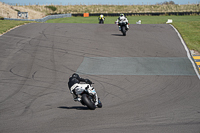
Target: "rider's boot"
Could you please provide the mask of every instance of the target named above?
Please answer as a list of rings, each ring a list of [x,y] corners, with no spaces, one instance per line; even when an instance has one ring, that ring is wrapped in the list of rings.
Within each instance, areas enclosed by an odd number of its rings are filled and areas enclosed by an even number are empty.
[[[127,30],[129,30],[129,25],[127,23],[126,27],[127,25]]]
[[[76,101],[81,102],[81,98],[77,97],[73,99],[75,100],[73,101]]]
[[[121,26],[119,26],[119,31],[121,31]]]
[[[98,98],[98,104],[96,106],[100,108],[102,108],[102,104],[100,100],[99,99],[101,98]]]
[[[74,90],[72,94],[73,95],[74,101],[79,101],[80,103],[81,99],[81,97],[80,99]]]

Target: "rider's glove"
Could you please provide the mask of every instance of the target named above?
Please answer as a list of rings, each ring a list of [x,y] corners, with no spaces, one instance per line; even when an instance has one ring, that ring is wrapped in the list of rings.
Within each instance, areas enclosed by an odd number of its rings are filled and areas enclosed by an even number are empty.
[[[92,84],[92,83],[89,79],[85,79],[85,82],[88,84]]]

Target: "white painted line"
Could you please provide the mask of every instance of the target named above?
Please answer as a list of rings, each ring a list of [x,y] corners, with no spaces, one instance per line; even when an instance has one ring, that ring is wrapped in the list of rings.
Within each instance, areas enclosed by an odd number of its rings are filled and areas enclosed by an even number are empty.
[[[185,49],[187,53],[188,58],[191,62],[196,73],[198,78],[199,78],[200,81],[200,76],[195,64],[196,63],[192,60],[191,53],[190,55],[189,50],[184,41],[177,29],[172,25],[170,24],[174,29],[177,33]]]

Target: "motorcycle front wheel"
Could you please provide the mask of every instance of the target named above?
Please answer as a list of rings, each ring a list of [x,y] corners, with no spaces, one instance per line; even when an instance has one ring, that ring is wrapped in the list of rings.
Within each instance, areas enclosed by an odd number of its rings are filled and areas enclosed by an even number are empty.
[[[95,110],[96,107],[94,102],[92,101],[91,97],[87,94],[83,94],[82,97],[82,101],[89,109],[94,110]]]
[[[99,24],[104,24],[104,21],[101,19],[100,18]]]
[[[123,36],[126,36],[126,30],[125,26],[122,26],[122,30]]]

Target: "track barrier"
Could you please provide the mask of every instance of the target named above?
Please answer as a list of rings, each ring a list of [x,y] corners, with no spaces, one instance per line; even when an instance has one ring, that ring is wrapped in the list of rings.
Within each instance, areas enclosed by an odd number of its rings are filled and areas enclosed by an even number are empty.
[[[58,14],[56,15],[49,15],[43,18],[39,19],[24,19],[10,18],[4,18],[4,20],[11,20],[24,21],[33,21],[40,22],[44,22],[50,19],[63,18],[67,17],[71,17],[73,15],[69,14]]]

